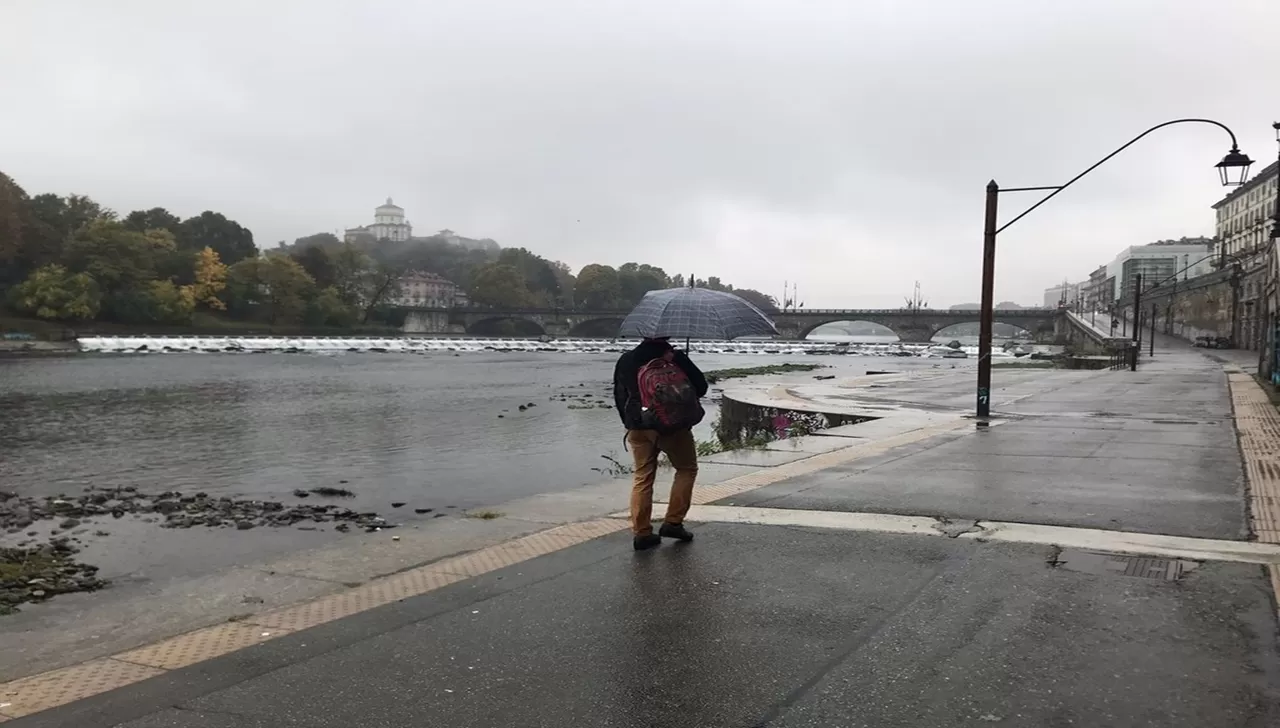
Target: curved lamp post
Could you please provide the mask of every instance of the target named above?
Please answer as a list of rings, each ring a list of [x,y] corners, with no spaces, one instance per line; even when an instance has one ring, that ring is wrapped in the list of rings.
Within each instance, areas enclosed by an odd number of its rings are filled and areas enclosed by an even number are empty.
[[[1220,180],[1224,186],[1238,186],[1245,182],[1252,159],[1239,151],[1235,134],[1222,123],[1209,119],[1188,118],[1169,121],[1154,126],[1129,141],[1062,185],[1001,189],[994,179],[987,184],[983,249],[983,271],[981,303],[977,396],[977,414],[979,426],[984,426],[990,412],[991,358],[995,248],[996,236],[1089,173],[1152,132],[1167,126],[1183,123],[1205,123],[1215,125],[1226,131],[1231,138],[1231,149],[1215,167],[1219,170]],[[1047,195],[1003,225],[999,225],[997,219],[999,193],[1018,191],[1050,191]]]

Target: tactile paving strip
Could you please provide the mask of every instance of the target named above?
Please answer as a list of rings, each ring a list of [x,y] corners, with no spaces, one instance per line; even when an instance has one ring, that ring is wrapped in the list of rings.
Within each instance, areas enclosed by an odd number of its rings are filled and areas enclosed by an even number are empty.
[[[1252,529],[1260,542],[1280,543],[1280,413],[1262,388],[1249,374],[1229,372],[1228,377],[1240,448],[1249,489],[1249,510]]]
[[[18,718],[147,679],[162,674],[164,670],[108,658],[104,658],[10,682],[0,686],[0,704],[8,704],[3,709],[6,715]]]
[[[265,628],[254,624],[234,623],[206,628],[182,635],[131,651],[114,655],[115,659],[137,664],[166,669],[175,669],[206,660],[254,645],[288,632],[280,628]]]

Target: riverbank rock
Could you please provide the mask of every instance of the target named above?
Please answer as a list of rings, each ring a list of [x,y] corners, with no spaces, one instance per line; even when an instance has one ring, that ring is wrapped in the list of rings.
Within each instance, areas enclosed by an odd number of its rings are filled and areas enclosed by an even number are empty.
[[[15,613],[21,604],[44,601],[58,594],[92,591],[105,587],[107,582],[97,577],[97,567],[78,562],[73,557],[79,550],[65,538],[56,538],[38,547],[22,548],[0,548],[0,615]]]

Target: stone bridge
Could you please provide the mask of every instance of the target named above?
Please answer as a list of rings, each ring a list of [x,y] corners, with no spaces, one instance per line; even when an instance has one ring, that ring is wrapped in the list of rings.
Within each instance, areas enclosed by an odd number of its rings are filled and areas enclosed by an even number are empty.
[[[563,336],[611,338],[616,335],[627,311],[583,311],[560,309],[503,310],[474,308],[409,308],[403,328],[405,333],[419,334]],[[780,334],[785,338],[802,339],[823,324],[854,321],[875,323],[887,327],[904,342],[928,342],[945,329],[956,324],[975,323],[980,319],[978,310],[883,309],[879,310],[814,310],[782,311],[772,316]],[[1060,312],[1055,309],[995,310],[994,321],[1026,330],[1037,342],[1049,343],[1054,340]]]

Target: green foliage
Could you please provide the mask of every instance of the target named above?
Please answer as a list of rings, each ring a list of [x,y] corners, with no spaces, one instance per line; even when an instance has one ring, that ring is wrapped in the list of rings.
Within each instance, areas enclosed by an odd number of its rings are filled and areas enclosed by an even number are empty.
[[[159,229],[166,230],[172,234],[178,235],[181,228],[181,220],[163,208],[157,207],[142,211],[133,211],[123,219],[123,223],[128,229],[138,232],[144,232],[148,230]]]
[[[152,322],[176,325],[189,324],[195,308],[195,298],[191,287],[187,286],[179,287],[169,280],[151,280],[148,286],[148,292],[150,299],[147,303],[149,308],[148,315]]]
[[[10,304],[14,310],[44,319],[73,321],[93,319],[98,313],[100,305],[100,296],[96,282],[90,275],[83,273],[71,273],[61,265],[48,265],[33,272],[29,277],[10,292]]]
[[[229,267],[225,294],[228,312],[244,318],[258,318],[272,324],[290,324],[300,321],[315,287],[313,280],[299,264],[288,256],[274,254],[269,256],[246,258]]]
[[[490,263],[479,269],[475,274],[471,289],[472,301],[480,305],[507,308],[518,308],[530,305],[531,296],[524,279],[519,270],[512,265],[501,263]]]
[[[622,303],[621,297],[622,293],[618,271],[611,267],[597,264],[590,264],[582,268],[577,277],[575,288],[575,298],[581,308],[592,310],[613,310],[619,308]]]
[[[227,265],[232,265],[244,259],[256,256],[257,252],[252,233],[235,222],[218,213],[206,211],[197,216],[187,219],[181,223],[177,236],[179,247],[191,250],[198,250],[209,247],[218,253],[220,260]]]
[[[336,244],[327,249],[323,245],[311,242],[303,245],[303,241],[308,241],[321,236],[317,235],[299,239],[290,256],[304,268],[313,279],[318,287],[325,289],[335,284],[337,280],[337,270],[329,250],[340,250],[342,245],[334,236],[330,235]]]
[[[357,323],[359,317],[356,311],[344,301],[339,291],[331,286],[322,290],[308,303],[304,317],[304,323],[310,326],[337,327],[349,327]]]
[[[634,307],[643,297],[645,293],[670,287],[671,281],[663,269],[646,264],[640,264],[632,262],[620,266],[618,270],[618,277],[621,307],[628,308]]]

